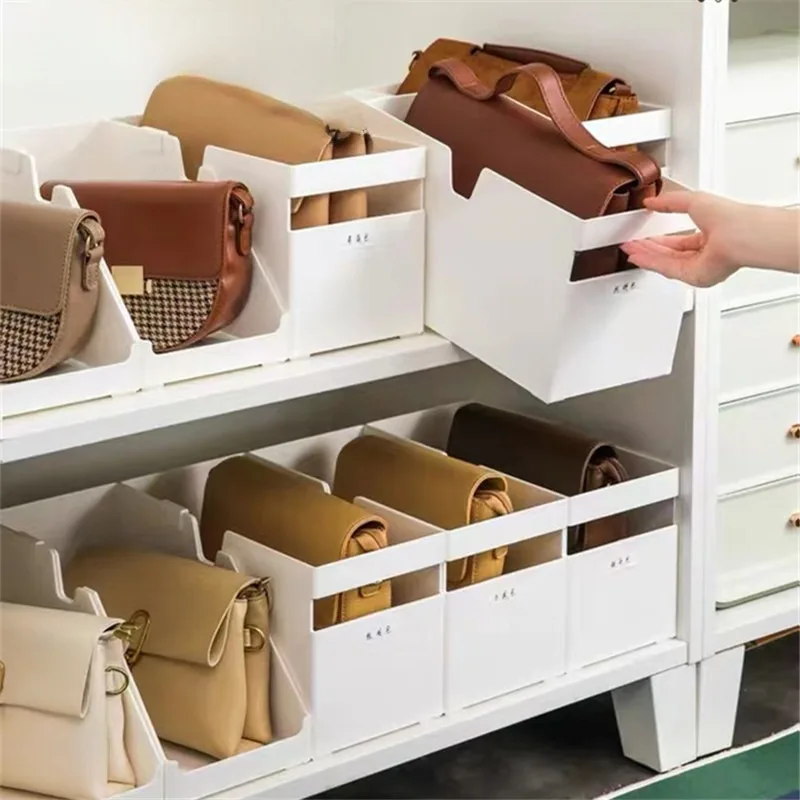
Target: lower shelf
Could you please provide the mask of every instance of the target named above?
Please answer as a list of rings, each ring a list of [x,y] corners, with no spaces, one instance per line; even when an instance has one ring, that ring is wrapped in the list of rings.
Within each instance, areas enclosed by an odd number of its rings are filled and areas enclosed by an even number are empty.
[[[714,623],[713,652],[717,653],[774,633],[789,629],[800,624],[800,588],[793,588],[739,605],[728,609],[715,611]]]
[[[307,797],[485,734],[673,668],[686,663],[688,651],[685,642],[671,640],[638,650],[497,698],[461,711],[378,738],[269,777],[247,783],[219,794],[210,795],[204,800],[237,800],[270,798]]]

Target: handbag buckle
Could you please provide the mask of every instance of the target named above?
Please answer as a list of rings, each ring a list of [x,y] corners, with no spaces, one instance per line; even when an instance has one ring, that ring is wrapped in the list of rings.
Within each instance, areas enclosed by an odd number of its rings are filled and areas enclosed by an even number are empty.
[[[246,257],[250,254],[252,246],[252,237],[253,217],[252,213],[243,200],[235,195],[232,195],[231,198],[235,207],[235,214],[234,223],[235,233],[235,244],[237,252],[240,256]]]
[[[376,596],[382,590],[382,582],[376,582],[359,588],[358,591],[359,596],[364,599]]]
[[[106,674],[112,674],[121,676],[122,682],[120,686],[112,689],[106,689],[106,696],[118,696],[124,693],[127,689],[130,683],[129,675],[121,667],[110,665],[105,668]]]
[[[128,620],[120,624],[113,634],[128,646],[125,653],[126,663],[132,667],[140,660],[144,645],[149,632],[151,621],[149,613],[144,610],[137,610]]]
[[[260,628],[250,625],[246,625],[243,630],[244,638],[244,651],[248,653],[259,652],[266,646],[266,635]]]

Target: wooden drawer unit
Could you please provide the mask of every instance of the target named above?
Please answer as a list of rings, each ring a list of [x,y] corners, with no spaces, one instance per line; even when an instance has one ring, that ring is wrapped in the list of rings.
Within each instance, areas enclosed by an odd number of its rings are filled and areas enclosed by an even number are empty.
[[[720,499],[718,507],[717,550],[717,604],[723,606],[731,604],[794,585],[800,581],[800,478],[793,477],[783,481],[762,486]]]
[[[781,117],[732,124],[728,126],[726,136],[725,194],[735,199],[746,202],[765,203],[786,206],[800,202],[800,115],[793,114]]]
[[[800,299],[791,299],[730,311],[724,314],[721,323],[720,398],[722,402],[763,393],[800,384]]]
[[[720,492],[725,493],[750,486],[800,475],[800,387],[736,402],[723,406],[720,410],[719,435],[719,464],[718,469]]]

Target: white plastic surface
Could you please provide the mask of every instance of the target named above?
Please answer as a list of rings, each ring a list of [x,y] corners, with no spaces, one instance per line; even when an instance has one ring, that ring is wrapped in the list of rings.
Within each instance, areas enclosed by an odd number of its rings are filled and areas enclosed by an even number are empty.
[[[800,296],[800,275],[775,271],[744,268],[723,283],[720,289],[722,308],[731,308],[779,299],[792,296],[796,297]]]
[[[428,215],[425,324],[545,401],[549,402],[671,373],[687,288],[656,275],[636,270],[573,283],[570,279],[575,252],[617,244],[627,240],[692,229],[692,224],[684,215],[661,215],[638,211],[587,220],[579,219],[491,171],[483,170],[469,201],[452,190],[451,150],[403,123],[412,96],[398,96],[363,102],[365,125],[376,134],[427,146],[428,160],[425,204]],[[683,188],[667,180],[666,189]],[[632,331],[646,331],[646,335],[631,335]]]
[[[42,376],[24,381],[5,384],[0,388],[0,414],[3,418],[109,396],[120,395],[136,391],[140,387],[143,361],[151,348],[139,339],[117,292],[105,263],[101,262],[99,274],[99,296],[95,319],[88,341],[73,358]],[[26,152],[5,148],[0,151],[0,193],[4,201],[32,203],[45,203],[39,192],[41,177],[32,156]],[[78,207],[72,191],[63,188],[53,193],[53,204],[70,207]]]
[[[73,599],[66,597],[63,585],[60,560],[57,552],[29,534],[15,528],[16,533],[3,533],[0,537],[0,562],[2,569],[0,584],[0,597],[2,601],[104,616],[103,607],[96,593],[90,589],[78,588]],[[138,786],[134,789],[114,796],[126,800],[156,800],[164,796],[164,772],[166,765],[162,750],[135,683],[132,679],[127,691],[125,739],[127,752],[133,767]],[[21,791],[18,796],[22,798],[36,796]],[[4,525],[11,527],[4,514]],[[6,792],[0,788],[0,793],[5,798]]]
[[[254,247],[263,254],[279,293],[290,309],[291,353],[295,358],[423,331],[423,289],[425,254],[425,216],[422,199],[422,182],[425,177],[425,150],[373,136],[374,151],[370,155],[292,166],[208,146],[200,173],[201,177],[239,180],[249,186],[260,212],[254,231]],[[369,218],[298,230],[290,230],[290,199],[357,188],[368,189]],[[356,102],[346,98],[320,106],[308,107],[341,127],[363,128],[356,114],[361,109]]]

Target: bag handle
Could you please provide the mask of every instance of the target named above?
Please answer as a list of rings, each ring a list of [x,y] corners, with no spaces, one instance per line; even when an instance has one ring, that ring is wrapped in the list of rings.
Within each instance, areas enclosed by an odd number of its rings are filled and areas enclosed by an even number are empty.
[[[487,43],[478,49],[489,55],[506,60],[516,62],[520,64],[539,63],[545,63],[561,74],[578,74],[589,68],[589,63],[551,52],[523,47],[494,44]]]
[[[469,66],[457,59],[450,58],[438,62],[430,68],[429,77],[447,77],[460,92],[475,100],[482,101],[493,100],[511,89],[520,74],[525,74],[536,82],[553,123],[570,145],[583,154],[597,161],[623,167],[633,174],[637,181],[637,188],[655,185],[660,189],[660,167],[650,157],[638,151],[616,151],[606,147],[591,135],[581,123],[568,101],[557,73],[545,63],[533,63],[514,68],[500,77],[492,88],[483,84]]]

